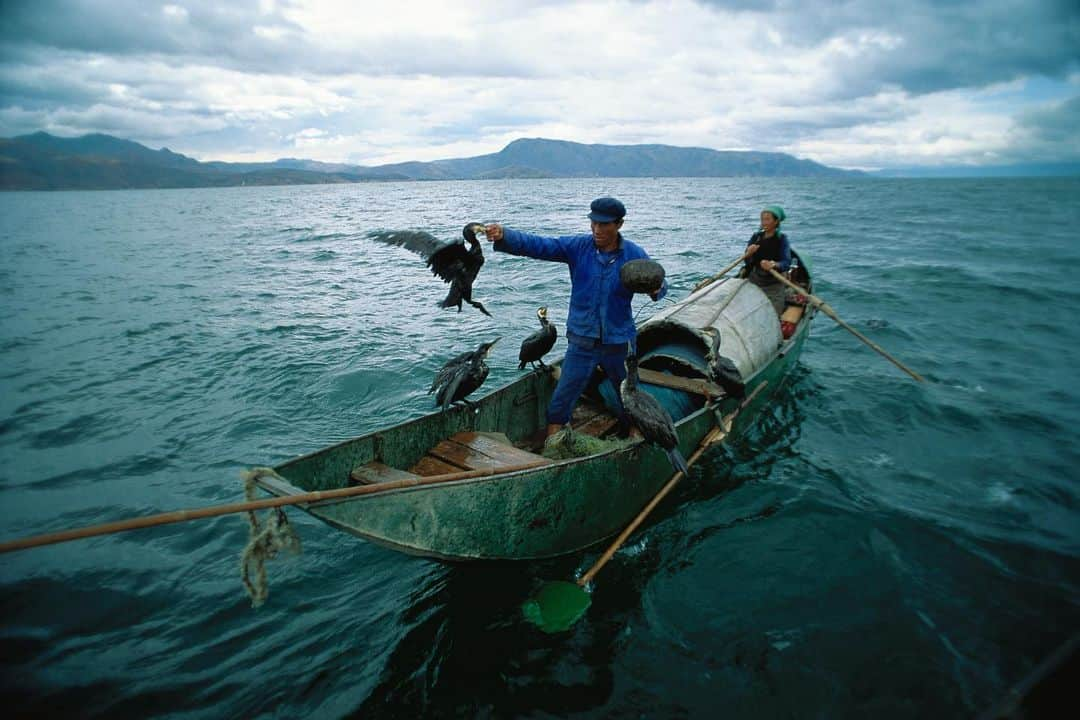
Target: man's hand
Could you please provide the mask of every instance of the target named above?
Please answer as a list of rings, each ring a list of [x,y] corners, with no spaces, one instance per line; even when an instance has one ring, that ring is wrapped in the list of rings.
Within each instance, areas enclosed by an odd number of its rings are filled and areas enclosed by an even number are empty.
[[[762,260],[759,264],[761,269],[766,271],[774,269],[778,263],[776,261],[768,260]]]
[[[499,224],[492,223],[486,226],[486,236],[489,241],[494,242],[499,242],[503,240],[503,227]]]

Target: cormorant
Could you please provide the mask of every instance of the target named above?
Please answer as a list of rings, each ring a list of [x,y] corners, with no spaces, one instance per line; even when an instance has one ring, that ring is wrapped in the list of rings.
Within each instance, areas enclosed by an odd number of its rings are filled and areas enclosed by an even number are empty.
[[[518,369],[524,369],[527,363],[532,363],[534,368],[537,362],[543,367],[542,357],[551,350],[555,343],[558,335],[556,326],[547,320],[547,307],[541,307],[535,312],[541,324],[541,329],[533,333],[522,342],[519,354],[520,363]]]
[[[369,236],[378,241],[400,246],[417,253],[426,260],[426,264],[434,274],[450,285],[449,293],[438,305],[443,308],[457,307],[460,313],[463,300],[487,315],[491,315],[481,303],[472,299],[473,283],[484,262],[483,250],[476,235],[485,231],[481,223],[468,223],[463,230],[463,238],[448,242],[442,242],[430,234],[422,231],[394,231],[373,233]]]
[[[730,359],[719,354],[719,349],[721,338],[720,334],[715,328],[710,326],[702,330],[712,338],[711,347],[706,356],[709,366],[710,379],[724,389],[725,393],[730,397],[741,398],[745,397],[745,386],[740,373],[738,369]]]
[[[490,372],[485,360],[491,349],[500,338],[487,343],[481,343],[475,351],[465,352],[448,361],[437,374],[427,394],[436,393],[436,407],[441,406],[445,410],[454,402],[460,400],[469,404],[465,397],[481,386]]]
[[[630,420],[638,429],[646,441],[654,443],[664,449],[673,467],[688,477],[689,471],[686,461],[678,447],[678,437],[671,416],[653,396],[639,388],[638,363],[636,355],[629,355],[625,362],[627,374],[621,385],[620,392],[623,407]]]

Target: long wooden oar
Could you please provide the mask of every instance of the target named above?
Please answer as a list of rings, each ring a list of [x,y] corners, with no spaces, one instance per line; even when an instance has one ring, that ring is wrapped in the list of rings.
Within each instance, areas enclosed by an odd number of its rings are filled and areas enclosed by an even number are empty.
[[[585,587],[614,555],[627,539],[641,524],[650,513],[684,476],[683,471],[677,471],[609,546],[593,566],[574,583],[563,581],[554,581],[546,583],[535,596],[522,605],[522,610],[527,620],[549,634],[568,630],[584,613],[592,602]],[[767,386],[767,381],[763,381],[731,412],[720,419],[719,425],[706,434],[695,451],[687,460],[687,466],[691,465],[711,446],[723,440],[729,434],[735,417]]]
[[[684,476],[683,471],[677,471],[671,478],[617,537],[588,571],[577,580],[577,584],[582,587],[588,584],[597,573],[602,569],[629,537],[640,525],[651,512],[675,486]],[[693,463],[713,444],[723,439],[726,434],[720,427],[716,427],[706,434],[697,448],[687,460],[688,467]]]
[[[749,251],[745,253],[718,273],[701,281],[693,288],[692,292],[696,292],[721,278],[733,269],[744,262],[749,255]]]
[[[871,340],[842,320],[830,306],[825,302],[789,280],[773,268],[768,271],[777,279],[800,294],[806,296],[810,303],[824,312],[838,324],[913,378],[917,381],[924,382],[924,378],[892,356]]]
[[[0,554],[18,550],[108,534],[198,519],[243,512],[379,493],[402,488],[421,486],[530,469],[551,462],[545,459],[509,466],[489,468],[422,477],[408,478],[369,485],[310,492],[259,500],[193,509],[174,511],[70,530],[51,533],[0,543]],[[274,476],[273,470],[257,469],[252,472]]]

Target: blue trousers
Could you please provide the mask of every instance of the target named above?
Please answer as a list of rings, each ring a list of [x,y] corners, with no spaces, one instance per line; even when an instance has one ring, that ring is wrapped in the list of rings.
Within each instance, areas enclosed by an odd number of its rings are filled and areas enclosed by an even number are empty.
[[[573,409],[587,386],[597,364],[601,367],[614,387],[620,421],[625,424],[626,420],[620,399],[619,387],[626,374],[625,363],[629,343],[601,344],[595,340],[568,334],[568,345],[562,366],[561,374],[547,411],[547,423],[564,425],[569,423]]]

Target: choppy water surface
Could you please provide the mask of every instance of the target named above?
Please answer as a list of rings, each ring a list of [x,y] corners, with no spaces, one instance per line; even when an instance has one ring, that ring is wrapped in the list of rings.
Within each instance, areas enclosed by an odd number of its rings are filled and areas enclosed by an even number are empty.
[[[571,578],[603,549],[546,563],[452,566],[392,553],[290,512],[305,545],[301,557],[272,562],[268,604],[253,611],[239,582],[238,559],[248,529],[239,515],[0,555],[0,698],[10,713],[111,717],[712,716],[719,707],[730,717],[967,717],[989,706],[1080,626],[1079,426],[1080,290],[1069,274],[1079,261],[1080,180],[938,180],[596,179],[0,195],[0,540],[241,498],[240,469],[274,463],[430,410],[429,379],[447,357],[500,334],[487,389],[515,378],[517,345],[535,327],[534,307],[546,303],[562,329],[570,291],[564,267],[489,253],[476,292],[496,317],[436,310],[443,288],[409,252],[368,242],[370,230],[416,228],[451,239],[468,220],[497,221],[549,235],[586,230],[586,203],[597,194],[619,195],[630,209],[624,231],[666,266],[675,299],[738,256],[762,204],[780,202],[788,211],[787,232],[816,269],[818,293],[848,322],[929,379],[919,386],[821,314],[788,389],[748,436],[709,455],[597,578],[592,610],[570,633],[549,637],[522,623],[517,607],[543,579]]]

